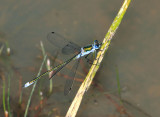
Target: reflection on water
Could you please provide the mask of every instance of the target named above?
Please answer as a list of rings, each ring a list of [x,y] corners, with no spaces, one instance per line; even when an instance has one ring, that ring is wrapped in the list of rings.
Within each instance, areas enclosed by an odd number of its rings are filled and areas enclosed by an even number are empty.
[[[31,87],[27,89],[23,89],[22,102],[21,108],[12,106],[19,103],[18,102],[21,93],[18,93],[20,84],[30,80],[35,77],[42,61],[42,59],[37,58],[41,53],[38,46],[41,39],[42,40],[47,51],[52,55],[56,55],[55,47],[51,46],[46,40],[46,36],[49,32],[54,31],[60,33],[65,37],[78,44],[83,47],[86,43],[92,43],[95,39],[102,41],[114,18],[122,3],[122,1],[103,0],[75,1],[72,0],[68,1],[53,1],[49,0],[45,1],[32,1],[13,1],[9,2],[5,1],[1,1],[0,10],[0,37],[1,43],[5,43],[4,40],[8,40],[9,45],[11,49],[11,56],[7,56],[5,53],[1,55],[0,62],[0,69],[3,69],[4,76],[6,77],[6,85],[7,83],[7,74],[10,69],[13,73],[11,79],[11,101],[10,99],[11,107],[11,111],[17,112],[18,109],[23,113],[30,93]],[[127,113],[126,115],[146,117],[148,116],[159,117],[160,112],[159,111],[160,98],[159,89],[159,68],[160,64],[159,59],[160,59],[159,50],[160,50],[159,43],[159,8],[159,1],[146,2],[136,1],[132,1],[131,5],[128,10],[119,28],[103,61],[103,64],[95,78],[96,85],[92,86],[87,93],[79,110],[78,116],[110,116],[108,117],[118,116],[125,114],[121,111],[121,106],[120,101],[117,95],[116,66],[118,67],[120,84],[122,89],[121,96],[127,103],[124,102],[124,108]],[[81,83],[81,80],[75,83],[75,89],[67,98],[63,94],[63,88],[65,79],[58,75],[53,81],[53,93],[48,96],[49,82],[45,76],[43,85],[38,84],[35,92],[32,98],[32,102],[30,110],[30,116],[34,115],[43,116],[51,116],[55,115],[64,116],[77,90]],[[38,94],[38,88],[41,86],[43,90],[43,102],[42,100],[43,107],[40,106],[40,96]],[[84,76],[85,74],[83,65],[80,65],[79,70]],[[58,56],[58,60],[63,61],[67,56]],[[3,81],[0,77],[1,92],[2,92],[2,87]],[[85,65],[86,71],[90,66]],[[103,94],[109,91],[109,94],[105,95]],[[3,115],[3,111],[0,111],[0,114]],[[2,108],[2,100],[0,104]],[[46,70],[44,67],[43,72]]]

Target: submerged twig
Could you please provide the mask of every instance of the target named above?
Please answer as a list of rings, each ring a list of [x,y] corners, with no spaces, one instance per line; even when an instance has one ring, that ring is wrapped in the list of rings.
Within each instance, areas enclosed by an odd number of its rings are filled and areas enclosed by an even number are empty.
[[[94,61],[93,64],[90,69],[89,72],[84,81],[80,87],[70,107],[66,115],[66,117],[74,117],[76,114],[80,105],[82,99],[84,94],[88,89],[95,75],[99,68],[101,62],[102,62],[104,55],[108,48],[110,44],[112,38],[121,22],[122,19],[128,7],[131,0],[125,0],[122,6],[114,20],[110,28],[103,41],[103,43],[101,47],[101,51],[98,52],[97,57]]]

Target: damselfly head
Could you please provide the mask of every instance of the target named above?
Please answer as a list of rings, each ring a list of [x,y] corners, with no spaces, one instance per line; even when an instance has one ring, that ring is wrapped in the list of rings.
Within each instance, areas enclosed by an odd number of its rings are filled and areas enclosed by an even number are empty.
[[[94,43],[95,49],[99,49],[101,45],[98,41],[99,40],[94,40]]]

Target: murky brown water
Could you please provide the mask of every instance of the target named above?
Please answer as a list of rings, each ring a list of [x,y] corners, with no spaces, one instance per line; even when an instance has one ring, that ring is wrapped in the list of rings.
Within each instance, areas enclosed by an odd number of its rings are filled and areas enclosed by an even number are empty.
[[[121,89],[122,87],[121,97],[124,102],[125,110],[133,116],[131,117],[159,117],[160,94],[159,91],[160,87],[159,82],[160,82],[159,77],[160,56],[159,52],[160,48],[159,33],[160,29],[159,22],[160,17],[159,12],[159,1],[132,1],[117,32],[113,38],[111,45],[103,61],[103,63],[96,77],[97,87],[91,87],[85,96],[82,103],[77,116],[94,117],[100,116],[101,117],[120,117],[120,112],[116,107],[114,102],[120,106],[120,100],[114,97],[118,97],[116,90],[117,89],[116,70],[118,67]],[[1,65],[4,71],[7,71],[6,65],[10,65],[13,72],[18,71],[22,76],[23,83],[30,80],[35,77],[41,64],[42,60],[37,58],[41,53],[37,46],[42,39],[47,52],[54,53],[54,47],[46,41],[46,36],[49,32],[53,31],[57,32],[82,46],[92,42],[95,39],[102,41],[106,32],[109,28],[123,1],[103,0],[76,1],[72,0],[66,1],[54,1],[50,0],[42,1],[29,1],[15,1],[9,2],[5,1],[1,1],[0,8],[0,38],[8,39],[12,52],[12,53],[9,59],[5,57],[1,58]],[[65,115],[70,104],[80,83],[75,83],[75,90],[70,95],[66,97],[63,95],[64,79],[57,76],[54,80],[54,85],[53,94],[47,99],[46,104],[40,113],[41,117],[50,112],[53,113],[47,116],[53,116],[57,115],[61,116]],[[17,103],[19,80],[18,76],[14,74],[11,80],[11,104],[13,108],[16,102]],[[38,87],[32,99],[30,115],[32,116],[38,113],[32,108],[39,104]],[[27,100],[32,87],[23,90],[23,101]],[[47,90],[49,82],[45,81],[44,89]],[[111,92],[107,96],[103,94],[105,92]],[[2,93],[2,79],[0,88]],[[3,115],[3,111],[0,111],[0,115]],[[24,106],[26,106],[26,102],[24,102]],[[110,101],[108,96],[112,99]],[[2,100],[0,103],[2,106]],[[64,60],[65,57],[61,59]],[[80,66],[80,71],[82,71]]]

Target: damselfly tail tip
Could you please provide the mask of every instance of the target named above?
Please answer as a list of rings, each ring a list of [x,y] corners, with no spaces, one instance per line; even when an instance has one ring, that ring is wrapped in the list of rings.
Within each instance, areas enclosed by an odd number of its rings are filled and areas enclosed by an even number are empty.
[[[26,82],[28,83],[24,83],[26,84],[22,87],[24,88],[28,87],[32,84],[34,83]]]

